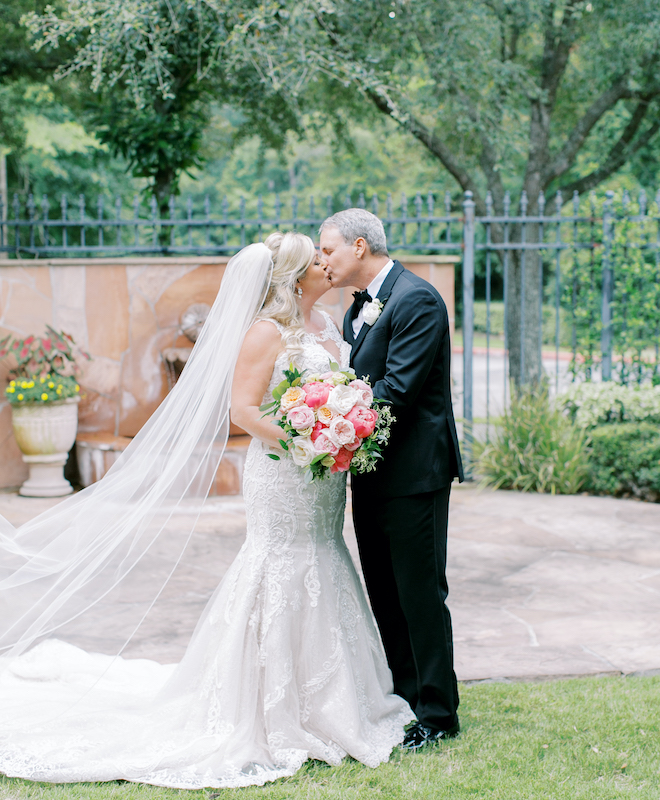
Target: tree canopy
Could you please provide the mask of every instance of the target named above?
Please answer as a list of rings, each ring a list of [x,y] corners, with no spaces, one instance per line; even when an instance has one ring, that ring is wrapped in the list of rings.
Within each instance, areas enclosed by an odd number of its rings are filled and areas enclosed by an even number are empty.
[[[33,12],[28,22],[40,45],[55,50],[64,43],[73,51],[61,75],[85,74],[100,98],[95,120],[104,141],[128,159],[136,175],[147,176],[162,208],[182,172],[199,162],[200,141],[211,101],[221,101],[241,110],[245,132],[258,134],[266,143],[282,144],[290,130],[300,133],[320,119],[333,121],[339,137],[349,121],[385,117],[422,145],[441,170],[449,173],[461,189],[472,191],[478,213],[485,214],[492,203],[501,210],[507,189],[526,193],[529,214],[558,194],[563,203],[574,193],[589,192],[629,163],[656,163],[660,139],[660,4],[655,0],[399,0],[95,0],[71,0],[65,6]],[[510,335],[512,372],[519,381],[540,378],[540,255],[530,253],[523,267],[515,252],[509,262],[508,321],[517,330],[525,314],[525,340]]]

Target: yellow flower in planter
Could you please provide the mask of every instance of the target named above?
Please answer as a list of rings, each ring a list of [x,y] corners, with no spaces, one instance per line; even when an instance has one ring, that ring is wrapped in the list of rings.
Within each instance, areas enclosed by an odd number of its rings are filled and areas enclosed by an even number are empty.
[[[15,387],[14,389],[11,385],[7,390],[8,393],[14,393],[15,391]]]
[[[28,383],[27,381],[23,381],[22,383],[21,381],[21,388],[25,389],[28,388]]]
[[[42,401],[46,401],[49,399],[49,395],[46,393],[42,393],[41,398]]]
[[[46,379],[44,376],[41,376],[40,379],[40,383],[45,383]]]
[[[54,388],[54,384],[51,380],[48,384],[48,386],[50,389]]]
[[[24,397],[22,394],[18,394],[17,397],[18,400],[21,401],[25,398]]]
[[[15,387],[16,383],[16,381],[15,380],[11,380],[9,385],[12,387]]]
[[[34,381],[30,380],[32,381],[29,381],[26,388],[33,388],[35,384],[34,385]]]
[[[75,390],[77,393],[80,389],[80,387],[77,383],[75,386]]]

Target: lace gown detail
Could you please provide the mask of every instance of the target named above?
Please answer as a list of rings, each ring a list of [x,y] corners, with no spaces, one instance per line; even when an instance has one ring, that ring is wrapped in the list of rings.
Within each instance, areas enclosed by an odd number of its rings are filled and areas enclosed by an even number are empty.
[[[243,482],[248,527],[245,543],[205,609],[181,664],[165,666],[147,660],[114,658],[88,653],[58,640],[44,642],[19,659],[0,677],[0,771],[8,775],[52,782],[127,780],[179,788],[236,787],[259,784],[295,773],[309,757],[337,765],[347,754],[373,768],[388,758],[413,715],[407,704],[392,692],[391,677],[375,624],[342,534],[345,502],[345,474],[336,474],[323,481],[305,484],[301,471],[289,459],[269,460],[267,446],[253,439],[248,451]],[[350,351],[328,316],[326,330],[317,337],[305,333],[300,366],[312,372],[326,372],[332,357],[321,342],[331,340],[339,347],[342,368],[348,367]],[[285,353],[276,362],[267,395],[282,380],[289,361]]]

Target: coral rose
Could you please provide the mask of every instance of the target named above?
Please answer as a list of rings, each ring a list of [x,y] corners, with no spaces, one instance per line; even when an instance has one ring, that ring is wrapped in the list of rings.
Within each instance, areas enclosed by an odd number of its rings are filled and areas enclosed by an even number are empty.
[[[312,383],[307,383],[302,387],[306,397],[305,401],[308,406],[315,410],[326,403],[332,387],[326,383],[318,382],[314,382]]]
[[[373,432],[379,414],[374,410],[365,408],[362,406],[356,406],[347,413],[345,418],[353,424],[357,436],[361,439],[368,437]]]
[[[287,420],[294,429],[299,430],[312,427],[316,423],[314,412],[306,405],[301,405],[290,410],[287,415]]]
[[[334,465],[330,469],[331,473],[342,472],[348,471],[354,453],[342,447],[334,457],[335,461]]]
[[[322,432],[327,430],[326,426],[325,426],[320,422],[316,422],[312,429],[310,436],[312,442],[315,442],[318,437]]]

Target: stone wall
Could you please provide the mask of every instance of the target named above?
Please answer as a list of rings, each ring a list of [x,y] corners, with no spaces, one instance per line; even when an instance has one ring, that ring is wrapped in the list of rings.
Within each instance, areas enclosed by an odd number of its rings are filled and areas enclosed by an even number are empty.
[[[78,343],[92,355],[93,360],[86,364],[81,379],[84,395],[80,405],[80,430],[84,432],[106,431],[115,435],[134,436],[168,392],[165,369],[160,355],[164,348],[189,346],[189,342],[179,331],[180,316],[193,302],[212,304],[222,280],[227,257],[200,257],[170,258],[110,258],[31,260],[0,259],[0,337],[9,333],[23,335],[44,333],[45,323],[71,334]],[[454,316],[454,264],[459,258],[454,256],[401,257],[406,266],[436,286],[447,303],[453,332]],[[11,431],[11,410],[3,395],[0,399],[0,488],[19,486],[28,475]],[[352,289],[334,289],[323,299],[339,323],[344,311],[352,301]],[[9,365],[0,362],[0,386],[4,387]]]

